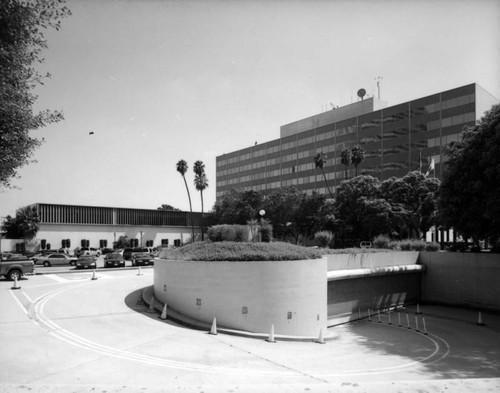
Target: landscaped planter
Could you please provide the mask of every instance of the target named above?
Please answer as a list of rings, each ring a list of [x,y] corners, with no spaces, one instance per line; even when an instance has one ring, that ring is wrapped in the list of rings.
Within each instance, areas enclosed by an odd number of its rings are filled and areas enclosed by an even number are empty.
[[[216,317],[218,326],[258,333],[269,333],[272,324],[276,335],[283,335],[317,337],[321,328],[325,329],[327,324],[327,301],[326,258],[313,260],[233,262],[229,261],[211,262],[164,260],[156,260],[154,268],[154,292],[157,299],[183,315],[210,324]]]

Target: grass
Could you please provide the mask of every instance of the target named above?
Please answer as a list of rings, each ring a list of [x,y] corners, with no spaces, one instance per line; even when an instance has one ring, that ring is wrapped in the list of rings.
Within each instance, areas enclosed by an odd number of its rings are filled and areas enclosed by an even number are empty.
[[[160,258],[171,260],[212,261],[285,261],[296,260],[317,259],[322,257],[323,253],[317,249],[298,246],[288,243],[277,242],[265,243],[241,242],[197,242],[175,249],[169,249],[162,252]]]

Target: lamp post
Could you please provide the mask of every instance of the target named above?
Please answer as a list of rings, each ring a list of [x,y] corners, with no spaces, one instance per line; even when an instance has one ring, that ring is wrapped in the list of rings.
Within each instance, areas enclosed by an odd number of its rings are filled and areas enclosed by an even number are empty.
[[[260,225],[261,229],[260,234],[260,240],[262,243],[262,234],[263,222],[263,218],[265,214],[265,210],[263,209],[262,208],[259,212],[260,218],[261,216],[260,221]]]

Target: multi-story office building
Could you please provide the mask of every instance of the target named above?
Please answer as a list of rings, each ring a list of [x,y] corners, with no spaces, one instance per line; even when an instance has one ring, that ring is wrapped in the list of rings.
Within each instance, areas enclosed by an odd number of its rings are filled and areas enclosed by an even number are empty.
[[[341,150],[359,145],[365,150],[365,159],[358,168],[358,174],[374,176],[382,180],[393,176],[401,177],[410,171],[419,170],[426,171],[432,161],[435,165],[431,175],[441,179],[443,171],[443,163],[446,159],[444,149],[449,142],[458,140],[464,127],[473,124],[498,100],[476,84],[468,85],[388,107],[386,103],[372,97],[282,126],[280,138],[216,157],[216,193],[217,199],[233,188],[243,190],[269,190],[291,186],[308,193],[314,192],[327,193],[322,175],[315,167],[313,156],[322,150],[328,157],[324,170],[330,186],[334,189],[345,178],[353,177],[355,170],[353,166],[347,168],[341,164]]]

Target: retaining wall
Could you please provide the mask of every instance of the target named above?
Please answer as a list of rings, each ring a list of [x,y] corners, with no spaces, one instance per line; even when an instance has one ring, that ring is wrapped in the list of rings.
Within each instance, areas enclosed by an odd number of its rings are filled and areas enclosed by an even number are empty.
[[[218,326],[258,333],[269,333],[272,324],[276,335],[284,335],[317,337],[320,330],[327,327],[327,300],[326,259],[297,261],[221,262],[208,262],[155,260],[154,283],[155,298],[184,315],[210,324],[216,316]]]
[[[419,262],[425,266],[425,272],[422,276],[422,300],[430,302],[461,306],[474,307],[496,310],[500,310],[500,254],[478,253],[420,252]]]
[[[368,316],[368,308],[373,314],[377,310],[385,310],[408,304],[416,303],[420,295],[420,277],[423,267],[417,264],[419,252],[382,252],[378,253],[336,254],[328,255],[328,296],[328,325],[331,326]]]

